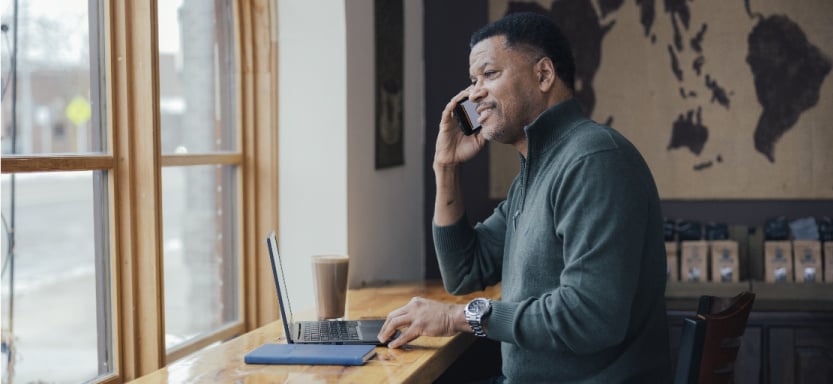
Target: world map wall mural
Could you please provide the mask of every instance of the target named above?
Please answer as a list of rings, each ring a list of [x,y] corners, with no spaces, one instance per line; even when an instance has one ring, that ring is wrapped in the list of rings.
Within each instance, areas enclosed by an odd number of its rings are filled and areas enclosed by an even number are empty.
[[[638,147],[653,171],[662,199],[833,199],[833,82],[830,78],[833,61],[833,0],[568,0],[520,1],[490,0],[490,20],[495,20],[510,12],[531,11],[550,15],[570,39],[576,62],[576,98],[594,120],[608,124],[625,135]],[[518,169],[517,153],[508,146],[490,145],[490,196],[502,199]]]

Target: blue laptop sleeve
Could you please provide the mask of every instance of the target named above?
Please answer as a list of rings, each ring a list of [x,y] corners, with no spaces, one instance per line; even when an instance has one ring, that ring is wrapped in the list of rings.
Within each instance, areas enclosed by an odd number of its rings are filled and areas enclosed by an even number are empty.
[[[245,355],[244,362],[248,364],[291,364],[314,365],[342,365],[347,366],[362,365],[375,355],[375,345],[346,345],[324,344],[265,344]]]

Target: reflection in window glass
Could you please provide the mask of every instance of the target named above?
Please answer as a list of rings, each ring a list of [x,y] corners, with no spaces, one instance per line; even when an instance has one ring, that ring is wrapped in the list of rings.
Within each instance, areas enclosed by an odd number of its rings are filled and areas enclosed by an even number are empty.
[[[101,151],[103,139],[96,116],[98,92],[91,90],[91,78],[95,83],[98,75],[96,61],[95,45],[91,52],[90,39],[90,5],[87,0],[20,0],[3,2],[2,17],[2,154],[80,153]],[[90,0],[95,10],[97,1]]]
[[[162,153],[204,153],[218,151],[235,150],[235,128],[233,112],[235,96],[234,75],[235,54],[232,43],[233,39],[231,2],[227,0],[171,0],[158,3],[160,95]]]
[[[238,271],[235,241],[237,223],[233,213],[235,197],[235,166],[212,166],[164,167],[162,173],[163,229],[164,233],[165,313],[166,347],[170,349],[239,319],[238,286]]]
[[[107,299],[96,299],[109,288],[102,277],[108,274],[108,258],[96,244],[100,244],[104,224],[98,218],[109,216],[100,210],[107,205],[99,192],[107,190],[100,181],[101,172],[87,171],[1,175],[3,229],[2,300],[3,382],[28,383],[42,382],[69,383],[88,381],[110,370],[109,306]],[[14,249],[8,248],[14,234]]]

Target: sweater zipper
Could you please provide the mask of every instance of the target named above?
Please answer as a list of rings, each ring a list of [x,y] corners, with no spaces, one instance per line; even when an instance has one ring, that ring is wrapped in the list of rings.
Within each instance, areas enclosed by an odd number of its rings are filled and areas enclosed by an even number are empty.
[[[520,200],[517,208],[512,216],[513,228],[514,231],[517,231],[519,217],[524,209],[528,178],[528,159],[522,159],[521,166],[521,179]]]

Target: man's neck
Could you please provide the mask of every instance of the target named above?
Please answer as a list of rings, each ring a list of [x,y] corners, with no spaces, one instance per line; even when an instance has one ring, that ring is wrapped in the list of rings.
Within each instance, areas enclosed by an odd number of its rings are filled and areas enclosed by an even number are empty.
[[[512,144],[519,153],[526,159],[527,157],[527,145],[528,141],[525,132],[524,135],[519,141],[514,144]]]
[[[565,87],[559,87],[553,91],[548,98],[546,105],[536,116],[536,118],[555,105],[573,98],[573,92]],[[526,159],[527,157],[528,139],[524,131],[524,135],[517,141],[511,145]],[[531,120],[535,122],[535,119]]]

